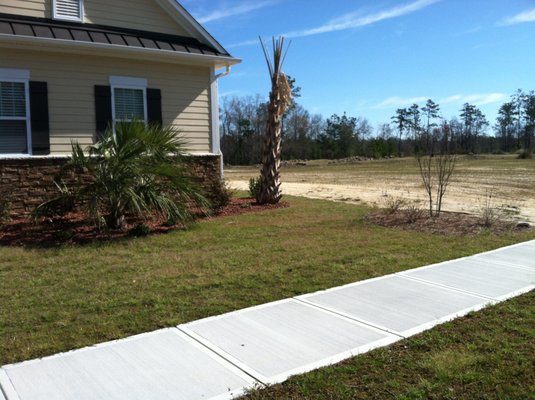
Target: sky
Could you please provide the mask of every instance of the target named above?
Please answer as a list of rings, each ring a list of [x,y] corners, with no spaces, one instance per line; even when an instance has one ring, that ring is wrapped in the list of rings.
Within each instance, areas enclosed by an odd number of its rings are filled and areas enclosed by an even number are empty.
[[[302,88],[302,97],[297,101],[311,112],[328,117],[335,113],[368,118],[373,126],[390,121],[396,110],[416,103],[423,105],[429,97],[440,104],[442,116],[448,118],[459,115],[459,110],[465,102],[477,105],[493,124],[499,107],[518,89],[535,90],[535,0],[182,0],[181,2],[232,55],[244,61],[233,68],[230,75],[219,80],[220,96],[268,96],[270,83],[258,36],[268,41],[273,36],[283,35],[292,41],[283,70],[297,80],[296,84]]]

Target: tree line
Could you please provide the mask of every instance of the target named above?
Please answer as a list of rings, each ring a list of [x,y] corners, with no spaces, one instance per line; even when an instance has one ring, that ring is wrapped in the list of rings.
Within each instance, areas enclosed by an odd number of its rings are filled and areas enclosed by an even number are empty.
[[[296,101],[291,105],[282,118],[282,129],[283,145],[282,156],[283,160],[302,159],[336,159],[357,156],[378,158],[413,155],[420,151],[428,151],[439,144],[458,154],[467,154],[512,152],[523,150],[527,155],[533,151],[535,131],[535,91],[525,92],[519,89],[500,107],[496,121],[493,126],[475,104],[465,103],[459,111],[459,115],[448,120],[441,115],[440,105],[430,99],[423,105],[414,104],[410,107],[397,109],[389,123],[383,123],[374,129],[366,118],[355,116],[334,114],[328,118],[310,112]],[[224,98],[221,107],[221,145],[226,163],[237,165],[248,165],[261,163],[262,144],[266,121],[268,104],[262,96],[253,96]],[[293,98],[299,98],[301,89],[295,85],[295,80],[289,77]]]

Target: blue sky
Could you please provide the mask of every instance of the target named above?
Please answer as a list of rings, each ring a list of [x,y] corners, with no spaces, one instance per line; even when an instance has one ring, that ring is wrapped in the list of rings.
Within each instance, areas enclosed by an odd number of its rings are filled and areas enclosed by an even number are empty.
[[[389,122],[396,109],[431,98],[440,104],[443,116],[447,118],[456,115],[464,102],[478,105],[493,123],[499,106],[517,89],[535,90],[535,0],[253,0],[183,0],[182,4],[236,57],[243,59],[243,63],[233,68],[233,73],[219,82],[221,95],[268,95],[269,82],[265,64],[257,36],[267,39],[282,34],[290,38],[292,43],[284,69],[286,73],[294,77],[302,88],[302,98],[298,101],[310,111],[327,117],[334,113],[367,117],[374,127],[381,122]]]

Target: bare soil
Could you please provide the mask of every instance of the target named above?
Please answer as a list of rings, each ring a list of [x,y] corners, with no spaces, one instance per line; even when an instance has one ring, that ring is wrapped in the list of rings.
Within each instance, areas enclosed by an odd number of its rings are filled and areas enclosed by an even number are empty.
[[[416,217],[413,212],[402,209],[394,212],[377,211],[366,216],[366,221],[385,227],[392,227],[410,231],[415,231],[433,234],[452,236],[471,236],[480,234],[486,232],[498,235],[503,235],[522,232],[531,228],[527,227],[518,227],[517,224],[507,220],[500,219],[487,223],[477,216],[467,214],[446,212],[441,214],[439,218],[431,218],[427,213],[422,212]]]
[[[352,203],[365,203],[372,206],[383,207],[391,198],[398,198],[410,201],[424,209],[428,207],[426,194],[423,188],[416,164],[412,158],[401,159],[336,163],[324,160],[304,162],[299,165],[287,165],[282,168],[282,190],[284,194]],[[490,206],[507,219],[535,223],[535,160],[519,160],[512,156],[461,156],[444,200],[443,210],[447,211],[479,215]],[[225,176],[230,186],[239,190],[248,190],[248,178],[258,175],[258,167],[229,167],[225,172]]]

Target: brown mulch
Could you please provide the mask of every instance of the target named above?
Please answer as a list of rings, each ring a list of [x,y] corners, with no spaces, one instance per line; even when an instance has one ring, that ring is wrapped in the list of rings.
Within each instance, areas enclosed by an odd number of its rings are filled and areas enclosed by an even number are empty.
[[[488,225],[484,224],[480,217],[468,214],[449,212],[442,212],[438,218],[433,218],[429,217],[428,213],[424,212],[420,216],[408,215],[405,210],[398,210],[390,213],[383,210],[372,213],[366,216],[366,220],[371,223],[386,227],[390,227],[419,232],[449,236],[472,236],[477,235],[483,232],[489,232],[493,234],[500,235],[524,231],[531,228],[518,228],[515,222],[504,220],[494,220]]]
[[[142,224],[148,228],[150,235],[167,233],[175,230],[186,229],[183,224],[169,225],[163,217],[155,215],[147,219],[133,218],[128,218],[124,228],[120,230],[110,230],[98,229],[84,212],[72,212],[65,215],[51,218],[44,218],[38,221],[28,218],[13,219],[0,225],[0,246],[53,247],[66,244],[73,244],[77,245],[91,243],[106,242],[134,237],[138,235],[145,236],[134,229]],[[280,202],[274,205],[258,205],[253,198],[233,198],[229,205],[219,208],[211,216],[199,215],[199,220],[207,220],[215,218],[289,207],[288,202]]]

